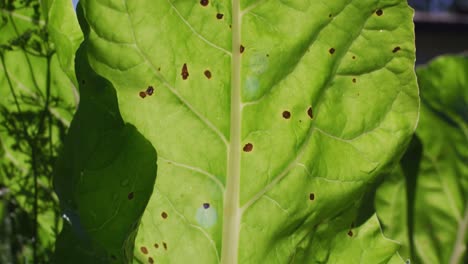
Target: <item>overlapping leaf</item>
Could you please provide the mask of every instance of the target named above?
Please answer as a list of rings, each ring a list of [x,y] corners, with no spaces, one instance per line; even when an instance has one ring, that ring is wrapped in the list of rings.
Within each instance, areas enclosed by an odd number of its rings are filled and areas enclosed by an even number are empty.
[[[436,59],[427,66],[417,69],[418,77],[421,90],[422,103],[420,120],[416,135],[420,140],[421,150],[407,153],[402,161],[402,166],[395,171],[391,180],[385,182],[378,192],[377,211],[384,224],[385,235],[403,241],[402,255],[413,259],[418,263],[449,263],[454,264],[466,262],[466,252],[468,220],[468,208],[467,204],[468,190],[468,81],[466,74],[468,67],[468,57],[447,56]]]

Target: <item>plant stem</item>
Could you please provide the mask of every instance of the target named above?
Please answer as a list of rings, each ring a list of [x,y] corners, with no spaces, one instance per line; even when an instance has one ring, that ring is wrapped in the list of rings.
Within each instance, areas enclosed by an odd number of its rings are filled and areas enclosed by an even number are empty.
[[[461,263],[461,259],[463,255],[466,250],[465,240],[467,235],[468,223],[468,205],[465,209],[464,217],[461,221],[458,226],[457,236],[452,254],[450,260],[450,264],[457,264]]]

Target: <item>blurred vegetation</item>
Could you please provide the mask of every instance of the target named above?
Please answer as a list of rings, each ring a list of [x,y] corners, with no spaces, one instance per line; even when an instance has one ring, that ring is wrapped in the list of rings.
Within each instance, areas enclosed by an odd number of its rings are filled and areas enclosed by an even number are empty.
[[[52,170],[76,104],[74,88],[60,68],[55,55],[54,45],[50,40],[47,32],[46,1],[32,0],[0,0],[0,263],[50,263],[54,247],[55,238],[60,229],[61,220],[57,198],[52,189]]]

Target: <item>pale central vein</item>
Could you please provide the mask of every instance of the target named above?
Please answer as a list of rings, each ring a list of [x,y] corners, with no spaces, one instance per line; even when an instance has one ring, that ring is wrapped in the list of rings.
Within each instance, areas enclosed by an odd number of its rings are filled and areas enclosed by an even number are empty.
[[[238,253],[241,213],[239,201],[240,191],[240,167],[241,145],[241,58],[239,47],[241,46],[241,20],[240,0],[232,0],[232,44],[231,77],[231,88],[230,131],[230,143],[228,147],[228,158],[226,186],[226,191],[224,195],[223,214],[223,233],[221,259],[221,263],[226,264],[238,264]]]

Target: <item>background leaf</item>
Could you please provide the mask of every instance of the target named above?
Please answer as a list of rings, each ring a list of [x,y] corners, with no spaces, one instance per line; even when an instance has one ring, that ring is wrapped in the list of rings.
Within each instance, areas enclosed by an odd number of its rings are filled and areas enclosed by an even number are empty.
[[[420,68],[417,71],[421,92],[422,101],[420,121],[416,134],[422,145],[422,157],[418,163],[420,154],[408,152],[402,160],[402,166],[395,171],[392,178],[380,187],[376,204],[378,214],[384,225],[384,230],[386,235],[395,239],[402,239],[404,246],[401,254],[407,257],[411,256],[418,263],[464,263],[463,258],[466,254],[468,215],[467,203],[468,191],[468,132],[467,128],[468,106],[468,79],[466,75],[468,68],[468,58],[460,56],[443,56]],[[410,196],[404,195],[403,190],[405,186],[410,189],[408,193],[414,194],[414,205],[405,200],[413,201]],[[413,170],[405,169],[404,163],[412,164]],[[408,179],[413,179],[416,184],[408,186]],[[408,230],[407,226],[414,228]]]

